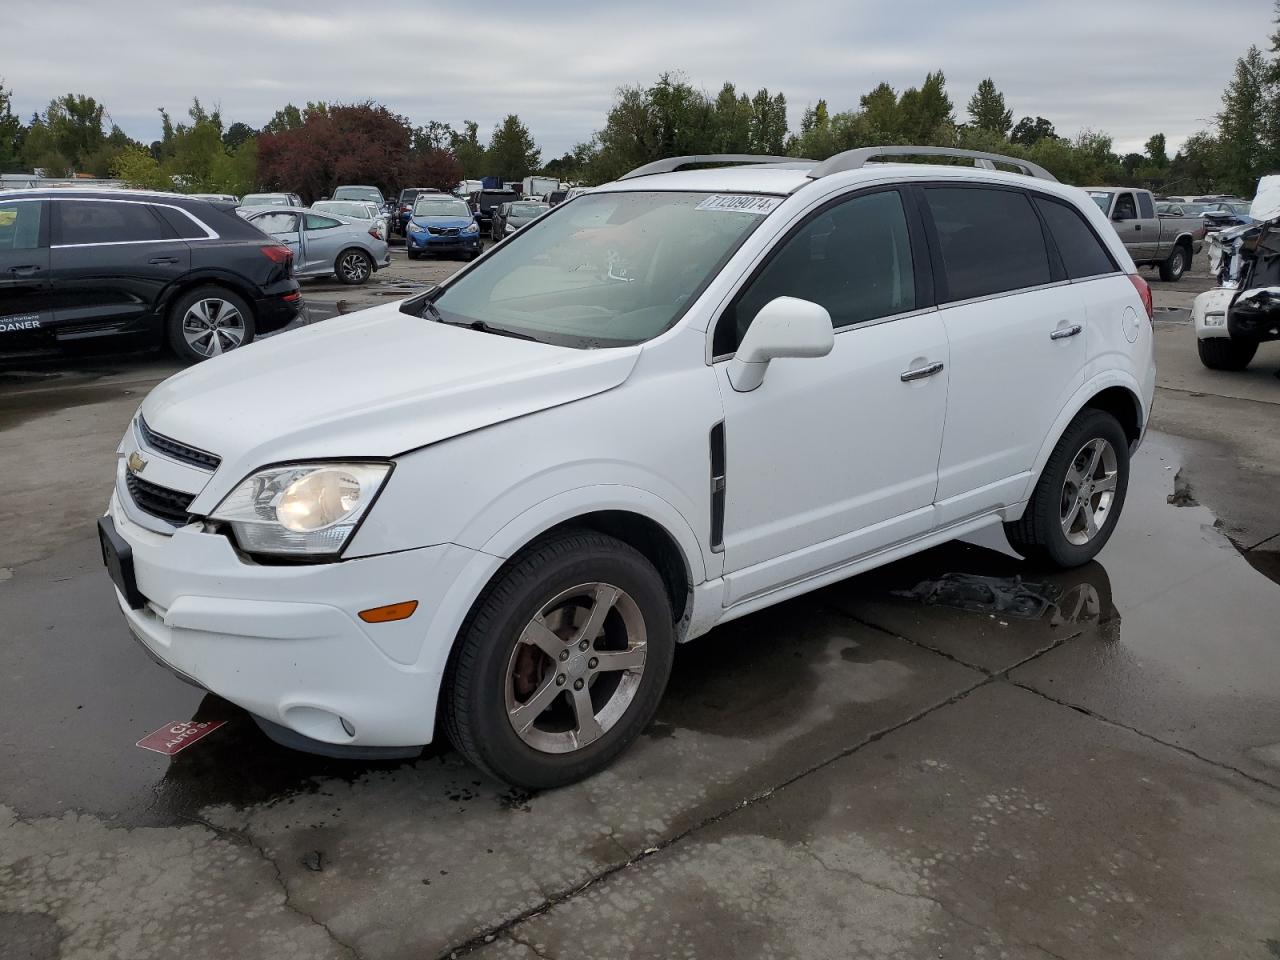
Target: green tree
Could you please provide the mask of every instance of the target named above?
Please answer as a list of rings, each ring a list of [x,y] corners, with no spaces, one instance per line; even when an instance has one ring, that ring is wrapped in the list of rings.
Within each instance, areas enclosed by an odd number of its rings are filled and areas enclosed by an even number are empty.
[[[761,88],[752,99],[751,147],[753,152],[770,155],[781,155],[785,149],[788,132],[787,112],[785,95],[780,92],[772,97],[766,88]]]
[[[509,179],[520,179],[540,167],[540,153],[530,132],[516,114],[510,114],[496,128],[491,136],[486,158],[491,173]]]
[[[263,132],[274,133],[279,133],[284,131],[300,129],[303,125],[302,111],[291,103],[289,103],[276,112],[263,128]]]
[[[461,132],[451,130],[449,134],[449,148],[463,169],[465,178],[477,179],[486,174],[486,149],[479,139],[477,122],[466,120]]]
[[[21,161],[25,129],[20,118],[12,112],[12,94],[4,85],[0,78],[0,172],[16,172],[22,165]]]
[[[246,142],[256,137],[257,133],[252,127],[243,122],[235,122],[228,127],[223,135],[223,145],[230,151],[234,151]]]
[[[725,153],[745,153],[751,151],[752,113],[749,101],[739,97],[733,83],[726,81],[711,106],[712,137],[708,152]]]
[[[1145,144],[1145,151],[1146,157],[1154,165],[1163,167],[1168,165],[1169,161],[1166,139],[1164,133],[1158,133],[1151,136]]]
[[[945,75],[940,71],[928,73],[922,86],[918,88],[911,87],[904,91],[898,101],[896,131],[906,142],[914,144],[937,144],[948,138],[949,130],[954,124],[953,105],[945,89]]]
[[[122,151],[113,159],[110,170],[111,176],[122,181],[132,188],[158,190],[172,188],[155,157],[150,151],[140,147],[131,147]]]
[[[1008,134],[1012,126],[1012,111],[1006,108],[1004,96],[996,87],[991,77],[980,82],[976,91],[968,103],[967,110],[974,126],[980,129],[996,133],[1003,137]]]
[[[1057,136],[1055,129],[1052,123],[1043,117],[1037,115],[1034,119],[1030,117],[1024,117],[1014,126],[1010,135],[1010,142],[1025,147],[1030,147],[1045,138],[1053,138]]]
[[[1263,168],[1274,154],[1274,145],[1263,142],[1263,136],[1269,125],[1268,113],[1274,108],[1267,95],[1272,85],[1266,81],[1271,69],[1256,46],[1251,46],[1246,54],[1237,61],[1234,77],[1223,94],[1223,106],[1217,117],[1220,167],[1219,176],[1220,184],[1228,190],[1245,195],[1251,194],[1260,175],[1269,171]]]
[[[648,109],[654,129],[659,156],[676,156],[712,152],[714,133],[712,122],[713,110],[705,96],[688,84],[680,74],[663,73],[647,92]]]

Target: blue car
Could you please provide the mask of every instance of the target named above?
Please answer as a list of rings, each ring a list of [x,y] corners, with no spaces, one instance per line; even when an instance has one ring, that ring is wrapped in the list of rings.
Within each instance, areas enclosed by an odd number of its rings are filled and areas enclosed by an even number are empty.
[[[480,228],[465,200],[445,195],[422,194],[416,200],[406,230],[406,247],[410,260],[429,254],[461,254],[468,260],[479,255],[481,249]]]

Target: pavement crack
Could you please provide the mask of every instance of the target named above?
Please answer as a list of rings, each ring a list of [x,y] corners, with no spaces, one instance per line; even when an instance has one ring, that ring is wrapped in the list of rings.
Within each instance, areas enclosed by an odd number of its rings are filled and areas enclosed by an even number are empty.
[[[339,937],[327,923],[294,902],[283,872],[276,861],[261,844],[254,840],[248,831],[219,826],[203,818],[187,814],[180,814],[181,819],[204,827],[226,841],[251,849],[272,869],[276,884],[283,894],[285,908],[308,922],[324,931],[329,940],[338,947],[353,960],[362,960],[360,952],[351,944]]]
[[[774,794],[856,753],[889,735],[921,720],[933,713],[958,702],[996,678],[985,674],[981,679],[904,719],[868,734],[857,742],[771,786],[741,800],[729,808],[707,816],[670,837],[652,844],[639,853],[621,862],[613,864],[574,887],[551,894],[540,903],[486,929],[463,942],[443,949],[437,956],[455,960],[483,947],[499,936],[510,936],[512,931],[526,921],[549,912],[554,908],[575,898],[590,887],[600,884],[614,875],[656,856],[670,847],[746,808],[768,799]]]
[[[533,942],[521,937],[513,931],[508,931],[503,935],[513,942],[524,946],[536,956],[542,960],[557,960],[554,956],[539,949]]]
[[[1186,746],[1169,741],[1131,725],[1115,720],[1088,707],[1053,696],[1029,684],[1005,677],[1007,682],[1051,702],[1078,712],[1099,721],[1130,732],[1150,741],[1177,751],[1202,762],[1239,776],[1254,784],[1273,790],[1280,790],[1280,785],[1257,776],[1231,764],[1208,757]]]

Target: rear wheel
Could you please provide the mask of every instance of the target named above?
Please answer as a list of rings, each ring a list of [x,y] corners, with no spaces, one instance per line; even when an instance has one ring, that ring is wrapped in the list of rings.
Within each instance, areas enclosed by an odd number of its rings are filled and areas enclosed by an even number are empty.
[[[1161,281],[1176,282],[1182,277],[1189,265],[1189,252],[1184,245],[1175,245],[1168,258],[1159,265],[1159,273]]]
[[[349,285],[359,285],[365,283],[373,274],[374,266],[372,258],[366,252],[356,249],[349,249],[340,253],[335,263],[335,272],[340,282]]]
[[[1224,338],[1209,338],[1197,340],[1198,354],[1203,365],[1210,369],[1229,371],[1240,371],[1246,369],[1258,350],[1258,342],[1241,341]]]
[[[1003,525],[1011,546],[1027,559],[1063,567],[1076,567],[1089,561],[1103,548],[1114,529],[1124,503],[1129,475],[1129,441],[1118,421],[1107,412],[1087,407],[1067,428],[1048,460],[1021,519]]]
[[[505,782],[525,788],[550,788],[579,780],[605,767],[634,741],[654,716],[671,669],[675,641],[671,605],[660,575],[639,551],[611,537],[585,530],[566,532],[533,544],[509,563],[482,596],[464,624],[446,672],[443,693],[445,722],[451,741],[468,760]]]
[[[172,305],[167,322],[169,344],[180,359],[187,363],[194,363],[228,352],[252,341],[255,335],[255,325],[253,311],[244,299],[223,287],[203,286],[185,293]]]

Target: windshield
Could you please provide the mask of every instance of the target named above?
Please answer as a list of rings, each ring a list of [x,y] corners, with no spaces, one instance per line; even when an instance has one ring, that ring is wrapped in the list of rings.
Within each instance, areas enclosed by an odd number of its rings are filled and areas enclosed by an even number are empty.
[[[415,202],[412,216],[419,217],[451,217],[468,218],[472,216],[470,209],[464,201],[453,199],[446,199],[424,195]]]
[[[509,208],[508,219],[532,219],[548,211],[551,207],[547,204],[537,203],[518,203],[513,205]]]
[[[315,203],[312,208],[317,211],[357,219],[373,219],[373,214],[369,206],[364,203],[348,201],[340,202],[329,201]]]
[[[337,188],[333,195],[333,200],[363,200],[378,203],[382,202],[381,194],[376,188],[368,187],[349,186]]]
[[[263,194],[261,195],[246,195],[240,203],[244,206],[286,206],[290,203],[288,199],[285,195],[271,194]]]
[[[544,342],[582,348],[620,346],[643,342],[670,328],[767,213],[783,201],[777,197],[673,192],[595,193],[556,210],[505,241],[435,297],[434,303],[445,322],[484,325],[525,335]]]
[[[1100,208],[1104,214],[1109,212],[1112,197],[1111,193],[1103,191],[1090,191],[1088,195]]]

